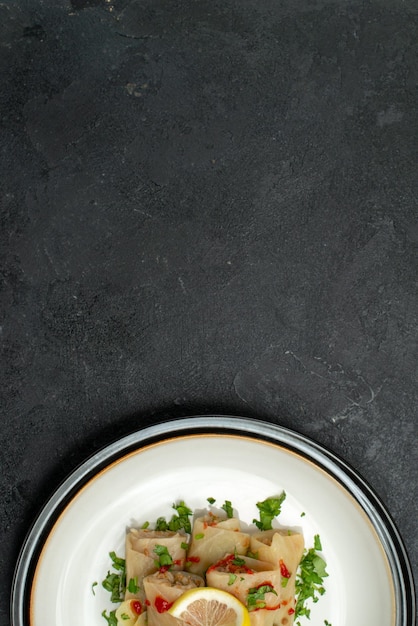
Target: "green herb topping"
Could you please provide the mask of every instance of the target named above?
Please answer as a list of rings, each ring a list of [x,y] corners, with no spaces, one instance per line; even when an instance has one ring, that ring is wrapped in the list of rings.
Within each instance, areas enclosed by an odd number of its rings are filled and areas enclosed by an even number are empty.
[[[235,551],[234,555],[234,559],[232,559],[231,563],[238,566],[242,566],[245,565],[245,560],[238,555],[236,551]]]
[[[281,507],[286,497],[286,493],[283,491],[279,497],[269,498],[261,502],[258,502],[256,506],[259,510],[259,514],[260,520],[253,519],[253,523],[261,530],[268,530],[272,529],[272,520],[279,515],[281,511]]]
[[[155,529],[160,531],[164,531],[168,530],[177,532],[182,529],[189,534],[191,533],[191,525],[189,517],[192,516],[193,513],[191,509],[187,507],[182,500],[178,505],[174,504],[173,503],[172,507],[177,513],[177,515],[173,515],[171,519],[167,522],[164,517],[159,517],[156,522]]]
[[[162,545],[156,545],[153,550],[159,558],[155,562],[156,567],[160,568],[163,567],[169,567],[173,564],[173,560],[171,556],[168,551],[167,547]]]
[[[139,591],[140,587],[138,586],[138,582],[137,577],[135,577],[130,579],[128,584],[127,587],[128,591],[133,594],[135,594]]]
[[[268,584],[264,584],[256,588],[250,588],[248,592],[247,599],[247,606],[250,611],[257,609],[265,608],[266,604],[265,599],[265,593],[273,593],[277,596],[277,593],[272,585]]]
[[[231,502],[232,501],[226,500],[224,504],[223,504],[221,508],[226,512],[228,518],[232,518],[233,516],[233,508]]]
[[[307,606],[307,602],[310,598],[315,604],[325,592],[322,580],[328,576],[326,569],[326,564],[324,559],[316,552],[322,550],[319,534],[314,536],[314,547],[305,552],[300,564],[296,578],[296,597],[295,618],[305,616],[310,619],[310,610]]]
[[[101,614],[108,623],[108,626],[118,626],[116,615],[116,611],[114,610],[109,612],[108,616],[106,610],[104,610]]]
[[[117,556],[115,552],[110,552],[109,555],[112,561],[112,566],[117,572],[112,572],[108,571],[106,578],[102,581],[102,585],[111,595],[111,602],[116,603],[121,602],[124,598],[126,583],[125,560]]]

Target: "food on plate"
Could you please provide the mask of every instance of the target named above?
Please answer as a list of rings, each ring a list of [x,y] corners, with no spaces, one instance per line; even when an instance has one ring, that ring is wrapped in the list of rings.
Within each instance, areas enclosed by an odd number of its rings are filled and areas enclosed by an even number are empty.
[[[303,534],[297,529],[279,526],[276,520],[285,499],[284,491],[280,496],[267,499],[256,504],[260,516],[250,525],[244,525],[236,515],[229,500],[217,511],[211,509],[198,513],[192,523],[193,512],[183,502],[173,507],[177,513],[168,521],[160,516],[152,529],[146,521],[142,528],[129,528],[126,535],[124,560],[110,552],[115,572],[109,572],[102,584],[111,594],[111,600],[120,604],[116,610],[101,613],[110,626],[199,626],[209,624],[215,626],[293,626],[295,618],[310,617],[310,602],[316,602],[325,591],[323,580],[327,575],[325,561],[318,552],[322,550],[319,535],[315,536],[314,547],[306,551]],[[215,500],[207,499],[212,506]],[[211,621],[205,620],[209,614]]]
[[[251,624],[255,623],[253,618],[257,615],[257,623],[273,625],[282,623],[277,619],[278,613],[283,606],[282,597],[282,585],[283,577],[280,569],[273,569],[269,563],[250,557],[240,557],[234,554],[230,554],[211,566],[206,573],[206,578],[208,585],[218,588],[233,594],[250,610]],[[294,612],[294,604],[286,608],[285,613],[292,609],[291,616]]]
[[[173,531],[163,531],[131,528],[127,533],[125,544],[126,580],[135,582],[126,588],[125,599],[137,598],[141,600],[145,599],[142,581],[145,577],[156,572],[161,567],[166,566],[173,570],[180,570],[184,569],[186,557],[187,539],[186,534]]]
[[[234,552],[241,555],[245,555],[250,545],[250,537],[248,533],[241,532],[241,528],[239,519],[233,517],[225,519],[210,512],[203,516],[196,518],[193,525],[193,530],[187,556],[187,569],[200,575],[204,575],[209,566],[216,562],[227,553]]]

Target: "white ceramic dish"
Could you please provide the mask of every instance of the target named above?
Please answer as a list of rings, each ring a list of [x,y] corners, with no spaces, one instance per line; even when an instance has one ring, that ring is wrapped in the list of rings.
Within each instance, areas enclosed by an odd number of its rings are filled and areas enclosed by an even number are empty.
[[[103,580],[110,566],[108,554],[111,549],[123,555],[125,527],[172,514],[171,504],[182,499],[193,509],[205,508],[207,497],[231,500],[243,521],[250,523],[257,513],[256,502],[285,490],[287,495],[280,519],[280,524],[302,527],[307,547],[313,545],[313,535],[320,534],[329,573],[325,595],[312,609],[310,622],[302,618],[301,625],[323,626],[325,619],[334,626],[412,626],[415,622],[414,590],[411,572],[402,542],[390,518],[372,491],[357,474],[331,453],[297,433],[256,420],[213,416],[177,420],[145,429],[119,440],[90,459],[73,473],[48,502],[31,531],[21,553],[13,586],[11,609],[12,626],[71,626],[75,623],[105,626],[101,611],[113,608],[100,584],[92,591],[92,582]]]

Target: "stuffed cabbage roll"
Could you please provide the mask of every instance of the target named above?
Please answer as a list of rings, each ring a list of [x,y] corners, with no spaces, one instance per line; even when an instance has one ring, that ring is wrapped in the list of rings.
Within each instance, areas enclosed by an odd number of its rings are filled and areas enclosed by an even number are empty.
[[[144,595],[142,584],[144,577],[157,571],[162,567],[173,570],[183,570],[185,565],[187,541],[187,535],[171,531],[159,531],[144,529],[130,529],[126,537],[126,551],[125,555],[126,565],[126,579],[127,587],[125,595],[126,600],[136,598],[143,601]]]
[[[280,569],[273,569],[270,563],[247,557],[240,557],[235,554],[229,554],[209,568],[206,573],[206,578],[208,586],[219,588],[232,594],[240,600],[249,609],[251,626],[279,626],[290,625],[291,621],[282,622],[283,617],[291,619],[286,610],[286,616],[283,610],[282,599],[282,574]]]
[[[290,532],[286,530],[273,529],[273,530],[262,531],[251,535],[250,545],[250,549],[253,554],[257,554],[257,558],[269,562],[276,568],[280,568],[281,562],[284,563],[290,573],[295,574],[303,554],[304,546],[304,539],[302,534]]]
[[[148,626],[178,626],[178,620],[167,613],[168,610],[179,597],[188,590],[197,587],[203,587],[205,583],[204,579],[197,575],[183,571],[160,571],[155,574],[145,577],[143,583],[146,596],[148,622]]]
[[[291,533],[287,530],[274,530],[262,531],[251,536],[250,548],[251,552],[257,554],[258,558],[271,563],[272,567],[281,571],[282,578],[281,605],[278,615],[280,619],[279,624],[285,626],[292,626],[295,603],[295,591],[296,573],[304,551],[304,539],[302,534],[298,533]],[[255,620],[253,626],[259,625]],[[263,622],[258,622],[262,626]]]
[[[236,518],[222,518],[208,512],[208,514],[195,520],[193,526],[190,545],[187,555],[186,569],[191,572],[203,576],[209,566],[216,562],[226,553],[235,553],[242,555],[246,553],[250,543],[250,536],[246,533],[240,531],[240,521]]]

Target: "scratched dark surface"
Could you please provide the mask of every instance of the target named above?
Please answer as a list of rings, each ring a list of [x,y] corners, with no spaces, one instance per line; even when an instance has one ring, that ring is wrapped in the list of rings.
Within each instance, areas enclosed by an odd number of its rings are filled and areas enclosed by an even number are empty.
[[[382,498],[402,533],[415,573],[418,565],[417,520],[418,360],[416,107],[418,6],[415,1],[255,0],[109,0],[10,0],[0,5],[1,242],[1,490],[0,625],[8,625],[10,583],[18,551],[36,513],[63,478],[86,457],[119,435],[171,417],[215,412],[257,417],[295,429],[330,447],[363,475]]]

